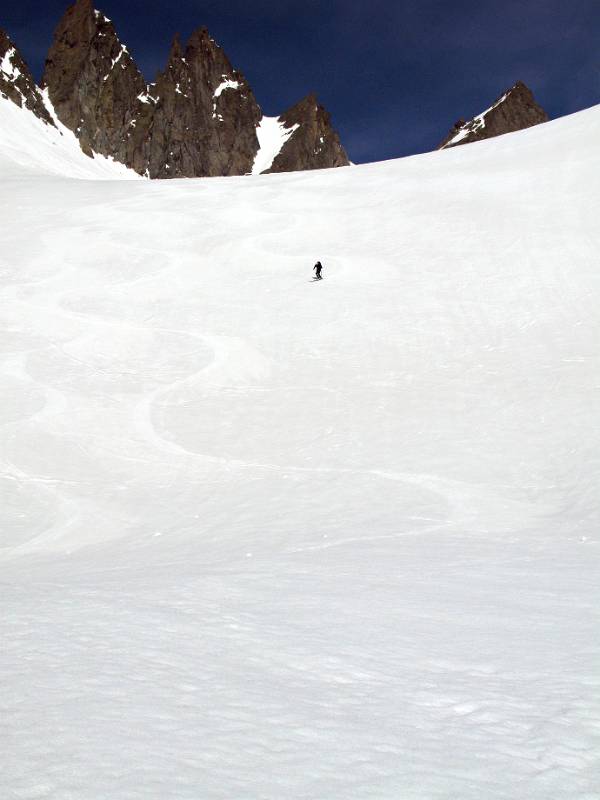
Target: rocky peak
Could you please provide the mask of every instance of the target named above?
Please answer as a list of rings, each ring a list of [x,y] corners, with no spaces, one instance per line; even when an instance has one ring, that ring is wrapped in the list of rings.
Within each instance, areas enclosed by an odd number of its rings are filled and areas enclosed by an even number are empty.
[[[223,51],[209,35],[205,27],[193,32],[183,52],[178,36],[173,41],[165,70],[158,75],[154,92],[156,102],[152,120],[146,119],[145,139],[148,143],[148,167],[150,177],[188,177],[244,174],[250,172],[258,147],[256,128],[261,118],[261,111],[244,76],[233,68]],[[136,123],[136,128],[144,128],[144,123]]]
[[[177,62],[183,59],[184,55],[183,50],[180,39],[180,34],[176,33],[173,38],[171,45],[167,62],[169,66],[173,66]]]
[[[120,41],[111,20],[94,8],[92,0],[78,0],[67,11],[58,26],[46,62],[42,85],[46,88],[59,120],[77,134],[83,150],[89,153],[93,150],[121,161],[127,162],[127,140],[137,96],[146,92],[146,84],[127,49]]]
[[[494,103],[490,108],[468,121],[458,120],[448,135],[439,146],[439,150],[486,139],[527,128],[548,121],[548,117],[545,111],[537,104],[531,91],[523,82],[518,81],[514,86],[504,92]]]
[[[166,66],[148,86],[125,45],[121,42],[111,20],[94,7],[93,0],[75,0],[58,24],[46,62],[41,93],[8,36],[0,35],[0,91],[19,105],[25,104],[51,125],[59,121],[78,136],[83,151],[92,156],[94,152],[110,157],[151,178],[245,175],[270,164],[273,172],[341,166],[349,163],[328,115],[312,94],[277,119],[265,118],[244,75],[234,67],[204,26],[195,30],[184,47],[178,36],[173,39]],[[258,132],[266,146],[260,148]]]
[[[283,124],[286,130],[292,130],[268,172],[284,172],[346,166],[350,163],[337,133],[332,127],[330,115],[319,102],[315,94],[311,93],[279,117],[279,122]]]
[[[20,107],[24,107],[31,111],[39,118],[48,124],[54,126],[54,123],[44,103],[43,97],[28,67],[17,48],[6,33],[0,28],[0,95],[4,96]]]

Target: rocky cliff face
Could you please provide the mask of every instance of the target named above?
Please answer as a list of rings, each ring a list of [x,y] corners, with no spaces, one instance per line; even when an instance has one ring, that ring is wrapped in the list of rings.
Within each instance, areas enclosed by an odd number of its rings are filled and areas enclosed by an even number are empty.
[[[112,158],[151,178],[241,175],[252,172],[260,146],[256,131],[262,119],[261,110],[246,79],[232,64],[204,27],[195,31],[184,49],[177,36],[173,42],[166,67],[152,85],[147,85],[125,45],[121,43],[111,20],[94,8],[93,0],[76,0],[60,21],[46,63],[42,83],[59,121],[78,136],[83,151],[92,156],[93,151]],[[269,171],[278,172],[341,166],[350,163],[325,110],[311,95],[281,116],[281,124],[292,132]],[[15,102],[26,102],[52,125],[41,95],[27,69],[27,87],[23,82],[26,69],[9,54],[3,58],[10,70],[0,72],[0,84]],[[17,93],[16,86],[15,69],[22,87]],[[0,48],[13,46],[0,39]]]
[[[34,113],[38,117],[48,124],[54,126],[51,116],[45,106],[42,95],[28,67],[19,52],[6,33],[0,28],[0,94],[7,98],[20,107],[26,108]]]
[[[240,175],[250,172],[259,146],[255,129],[263,115],[244,76],[232,66],[222,50],[209,35],[205,28],[199,28],[191,37],[184,52],[177,36],[173,42],[166,69],[157,77],[156,84],[149,88],[148,98],[135,121],[134,152],[142,150],[149,176],[153,178]]]
[[[84,152],[90,154],[92,150],[126,163],[129,152],[128,138],[138,95],[146,92],[146,83],[126,48],[120,41],[112,22],[100,12],[94,9],[92,0],[78,0],[66,13],[56,29],[54,40],[47,58],[42,84],[47,90],[56,113],[61,122],[77,134]]]
[[[531,91],[525,84],[520,81],[501,95],[489,109],[469,121],[459,120],[437,149],[443,149],[473,142],[520,130],[548,121],[548,117],[545,111],[537,104]]]
[[[330,116],[323,106],[319,104],[315,95],[311,94],[283,114],[279,119],[286,129],[293,131],[274,160],[269,172],[284,172],[346,166],[350,163],[337,133],[332,127]]]

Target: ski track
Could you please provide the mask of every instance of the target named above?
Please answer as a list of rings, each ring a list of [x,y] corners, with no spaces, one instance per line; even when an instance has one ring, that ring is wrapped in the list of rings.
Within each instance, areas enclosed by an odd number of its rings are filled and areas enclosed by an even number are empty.
[[[336,798],[600,800],[598,569],[598,296],[598,108],[582,115],[498,140],[400,162],[320,173],[172,183],[75,181],[10,175],[0,199],[4,225],[0,262],[0,521],[4,623],[0,710],[6,733],[3,793],[8,798],[79,800],[142,798]],[[307,281],[318,258],[326,278],[316,290]]]

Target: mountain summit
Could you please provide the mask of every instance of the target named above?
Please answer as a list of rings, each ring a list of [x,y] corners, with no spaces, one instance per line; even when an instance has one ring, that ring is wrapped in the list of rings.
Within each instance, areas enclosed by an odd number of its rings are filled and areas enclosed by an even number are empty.
[[[292,131],[279,153],[275,158],[269,172],[286,172],[298,169],[306,170],[330,167],[346,166],[349,162],[347,154],[342,146],[337,133],[332,127],[330,115],[318,101],[314,94],[310,94],[283,114],[279,119],[285,128]]]
[[[57,27],[46,62],[42,83],[58,120],[76,135],[85,154],[97,153],[112,158],[150,178],[240,175],[256,172],[256,165],[264,163],[274,172],[345,166],[350,163],[326,112],[311,95],[281,116],[282,148],[273,161],[260,154],[259,130],[265,118],[245,77],[232,64],[204,26],[194,31],[184,49],[178,36],[174,37],[165,69],[157,75],[156,81],[148,86],[126,46],[121,41],[111,20],[94,7],[92,0],[77,0],[66,12]],[[51,121],[43,103],[43,97],[29,75],[29,84],[18,94],[11,84],[4,92],[18,105],[26,95],[28,107],[41,103],[35,112]],[[0,89],[11,79],[0,73]],[[25,73],[19,60],[19,75]],[[0,38],[0,47],[9,48]]]
[[[84,151],[89,155],[94,151],[113,158],[124,163],[128,162],[128,133],[133,117],[137,96],[145,91],[146,85],[126,46],[122,44],[111,21],[93,7],[92,0],[78,0],[66,13],[58,25],[46,62],[42,85],[47,90],[58,119],[76,134]]]
[[[201,175],[239,175],[251,172],[259,144],[256,131],[263,114],[248,83],[242,73],[234,69],[223,51],[210,36],[206,28],[199,28],[191,36],[184,51],[177,35],[173,41],[165,70],[157,76],[156,83],[149,87],[146,97],[138,98],[140,102],[134,125],[132,165],[140,172],[146,169],[151,178],[190,177]]]
[[[437,149],[444,149],[490,138],[528,128],[544,122],[548,121],[548,116],[542,107],[537,104],[531,91],[523,82],[519,81],[515,85],[504,92],[493,104],[490,108],[468,121],[461,119],[457,121],[447,137],[443,140]]]

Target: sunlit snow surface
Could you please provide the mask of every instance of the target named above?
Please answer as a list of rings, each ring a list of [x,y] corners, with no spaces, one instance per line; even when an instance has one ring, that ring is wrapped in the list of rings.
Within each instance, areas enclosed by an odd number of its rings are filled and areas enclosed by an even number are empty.
[[[275,159],[280,152],[284,145],[294,132],[298,129],[299,125],[297,123],[288,129],[279,118],[273,117],[263,117],[257,129],[257,136],[259,143],[259,148],[253,165],[252,174],[257,175],[270,169]]]
[[[318,799],[589,800],[600,797],[599,651],[600,319],[600,107],[563,120],[468,147],[372,166],[291,175],[166,182],[84,181],[51,176],[38,150],[27,155],[0,139],[0,526],[3,542],[0,683],[4,798]],[[324,263],[324,281],[309,282],[316,259]]]
[[[43,122],[25,108],[20,108],[0,94],[0,177],[3,193],[6,197],[7,187],[4,182],[10,178],[34,177],[44,175],[66,176],[75,178],[108,179],[120,178],[128,180],[141,179],[132,171],[118,163],[99,155],[91,159],[83,153],[74,134],[59,122],[45,90],[42,94],[45,103],[57,127],[53,127]],[[35,191],[30,187],[31,202],[34,202]],[[5,257],[9,254],[4,251],[0,255]],[[3,219],[2,228],[7,224]]]

